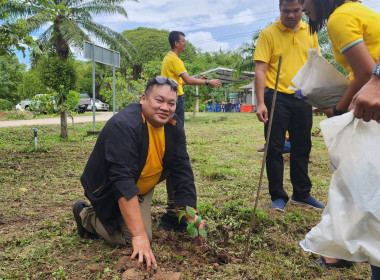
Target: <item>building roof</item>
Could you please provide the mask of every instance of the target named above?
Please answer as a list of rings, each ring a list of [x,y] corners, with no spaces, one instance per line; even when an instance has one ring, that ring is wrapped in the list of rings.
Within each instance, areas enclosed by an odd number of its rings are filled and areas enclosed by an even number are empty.
[[[222,84],[229,84],[238,81],[250,79],[254,77],[255,76],[255,72],[242,71],[241,74],[238,79],[234,79],[233,75],[236,70],[227,68],[218,67],[198,74],[191,76],[197,78],[207,74],[215,73],[215,78],[216,78],[220,80]]]
[[[245,90],[252,91],[252,89],[256,88],[254,86],[254,82],[251,83],[246,85],[245,85],[241,87],[240,88],[240,89]]]

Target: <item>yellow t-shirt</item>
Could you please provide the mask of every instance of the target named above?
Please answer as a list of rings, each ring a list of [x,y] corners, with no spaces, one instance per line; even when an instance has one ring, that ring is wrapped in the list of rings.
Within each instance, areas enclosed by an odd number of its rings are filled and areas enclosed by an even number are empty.
[[[335,9],[335,10],[330,16],[327,22],[327,28],[333,48],[333,53],[337,62],[343,66],[346,70],[350,72],[350,80],[353,80],[353,73],[351,68],[345,59],[343,53],[350,48],[359,43],[364,42],[375,62],[379,56],[380,52],[380,14],[377,13],[367,8],[359,2],[348,2]]]
[[[264,62],[268,64],[265,83],[266,87],[274,89],[275,87],[279,58],[282,55],[282,62],[279,79],[278,90],[285,93],[294,94],[294,91],[288,89],[289,86],[294,87],[291,81],[300,68],[307,62],[308,49],[315,48],[319,49],[318,39],[316,35],[310,35],[308,24],[301,21],[296,32],[284,26],[279,19],[261,32],[258,39],[254,55],[254,60]]]
[[[148,130],[149,136],[149,144],[148,153],[145,165],[139,178],[136,184],[140,191],[138,194],[140,195],[148,193],[158,182],[161,176],[163,169],[163,158],[165,150],[165,139],[164,126],[157,128],[153,126],[147,121]]]
[[[187,71],[182,60],[173,52],[169,51],[167,55],[165,57],[162,62],[161,75],[162,76],[173,79],[174,80],[178,83],[178,95],[183,95],[184,93],[182,83],[183,85],[182,78],[179,76],[181,75]]]

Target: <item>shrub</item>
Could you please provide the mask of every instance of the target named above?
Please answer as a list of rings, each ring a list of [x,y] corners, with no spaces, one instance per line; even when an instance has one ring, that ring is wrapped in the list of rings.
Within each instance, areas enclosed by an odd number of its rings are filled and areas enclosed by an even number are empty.
[[[13,110],[13,104],[9,101],[4,99],[0,99],[0,110],[7,111]]]

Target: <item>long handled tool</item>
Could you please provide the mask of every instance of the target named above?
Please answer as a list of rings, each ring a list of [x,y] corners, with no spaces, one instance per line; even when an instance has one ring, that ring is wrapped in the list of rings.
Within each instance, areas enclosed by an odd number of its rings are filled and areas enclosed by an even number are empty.
[[[254,208],[251,220],[249,231],[245,241],[245,247],[243,255],[242,262],[245,263],[247,255],[249,244],[251,234],[255,220],[257,208],[258,204],[262,181],[264,169],[265,167],[266,159],[271,131],[273,116],[276,101],[278,84],[279,80],[279,76],[281,67],[282,60],[282,56],[280,56],[279,59],[278,67],[277,72],[274,93],[272,100],[271,110],[268,127],[267,132],[266,142],[264,152],[259,182]]]

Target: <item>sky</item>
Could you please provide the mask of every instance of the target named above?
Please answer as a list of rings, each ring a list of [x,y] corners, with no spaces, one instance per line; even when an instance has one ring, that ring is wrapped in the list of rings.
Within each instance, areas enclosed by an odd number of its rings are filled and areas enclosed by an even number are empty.
[[[250,42],[255,31],[263,29],[270,23],[276,21],[279,15],[278,0],[184,0],[180,1],[176,0],[140,0],[139,2],[131,1],[127,1],[123,4],[128,14],[128,18],[120,16],[110,16],[94,17],[94,21],[107,26],[119,32],[140,27],[146,27],[169,30],[178,30],[184,32],[188,41],[201,50],[210,52],[222,50],[234,50],[246,42]],[[380,13],[380,0],[362,0],[362,3],[369,8]],[[18,55],[20,61],[24,63],[28,64],[28,57],[23,58],[22,55]]]

